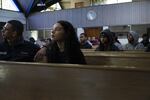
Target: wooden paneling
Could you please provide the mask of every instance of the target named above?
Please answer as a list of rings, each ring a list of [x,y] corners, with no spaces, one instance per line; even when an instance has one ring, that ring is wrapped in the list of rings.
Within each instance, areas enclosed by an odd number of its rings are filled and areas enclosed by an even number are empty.
[[[79,8],[84,7],[84,2],[76,2],[75,4],[75,8]]]
[[[102,28],[98,27],[100,28],[97,27],[93,28],[95,27],[91,28],[84,28],[85,32],[87,35],[87,37],[94,37],[99,38],[99,35],[102,30]]]

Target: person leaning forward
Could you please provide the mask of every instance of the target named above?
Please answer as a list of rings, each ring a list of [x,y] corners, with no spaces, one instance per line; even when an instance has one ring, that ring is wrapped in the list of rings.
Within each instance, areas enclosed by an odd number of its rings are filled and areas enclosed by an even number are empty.
[[[29,62],[32,62],[36,53],[40,48],[37,46],[29,42],[24,40],[23,37],[23,32],[24,28],[23,25],[20,21],[16,20],[11,20],[6,23],[1,31],[2,33],[2,37],[3,35],[4,40],[1,44],[0,42],[0,60],[11,61]]]

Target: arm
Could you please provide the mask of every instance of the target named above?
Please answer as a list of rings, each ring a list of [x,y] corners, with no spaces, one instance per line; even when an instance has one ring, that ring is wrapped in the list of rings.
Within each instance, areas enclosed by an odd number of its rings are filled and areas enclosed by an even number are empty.
[[[46,53],[47,47],[45,46],[41,48],[36,54],[34,58],[34,61],[39,62],[45,62],[46,64],[47,60]]]

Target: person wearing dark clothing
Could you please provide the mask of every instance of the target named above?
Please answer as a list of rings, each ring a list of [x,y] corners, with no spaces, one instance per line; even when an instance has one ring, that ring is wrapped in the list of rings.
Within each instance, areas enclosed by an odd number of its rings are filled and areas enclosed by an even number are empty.
[[[39,51],[35,57],[36,62],[37,61],[41,61],[39,59],[42,57],[39,57],[39,52],[43,51],[42,52],[42,55],[46,50],[46,58],[45,62],[54,63],[62,63],[79,64],[86,64],[86,62],[83,54],[80,49],[80,45],[78,40],[77,35],[74,28],[71,23],[70,23],[66,21],[59,21],[53,25],[52,32],[52,40],[51,44],[48,45],[47,48],[48,49],[44,48],[43,48]]]
[[[113,37],[114,44],[117,48],[118,46],[118,48],[121,52],[123,49],[123,47],[118,39],[118,37],[116,33],[115,32],[111,32]]]
[[[147,34],[143,34],[142,37],[143,40],[140,42],[145,46],[143,47],[147,47],[150,42],[149,41],[149,35]]]
[[[36,53],[40,48],[37,46],[29,42],[24,40],[22,36],[23,30],[23,24],[19,21],[15,20],[12,20],[8,21],[5,25],[2,30],[2,33],[4,40],[1,44],[0,42],[0,60],[11,61],[29,62],[33,62],[34,61],[34,57]]]
[[[81,33],[80,36],[80,48],[83,49],[91,49],[92,47],[92,43],[89,43],[91,42],[87,40],[87,37],[85,33]]]
[[[119,51],[119,48],[118,47],[114,45],[113,37],[111,31],[107,29],[103,31],[102,31],[100,35],[100,43],[98,47],[97,46],[96,51]]]
[[[149,43],[146,48],[145,51],[146,52],[150,52],[150,43]]]

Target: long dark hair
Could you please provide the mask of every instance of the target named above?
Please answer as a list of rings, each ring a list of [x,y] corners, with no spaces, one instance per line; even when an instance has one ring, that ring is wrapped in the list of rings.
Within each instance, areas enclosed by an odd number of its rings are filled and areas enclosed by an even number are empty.
[[[56,23],[62,24],[61,25],[64,29],[65,33],[64,34],[64,38],[65,48],[64,48],[66,52],[69,52],[73,50],[74,49],[80,49],[80,47],[79,43],[75,29],[71,23],[67,21],[66,21],[61,20]]]
[[[58,23],[63,27],[64,31],[64,52],[70,64],[71,63],[78,63],[80,64],[85,63],[85,60],[83,55],[80,49],[80,43],[79,43],[75,29],[71,23],[67,21],[61,20],[56,23]],[[56,42],[55,40],[53,43],[55,45],[54,48],[55,48],[57,43]],[[56,52],[56,48],[55,50],[52,51]],[[58,48],[57,49],[58,51]]]

